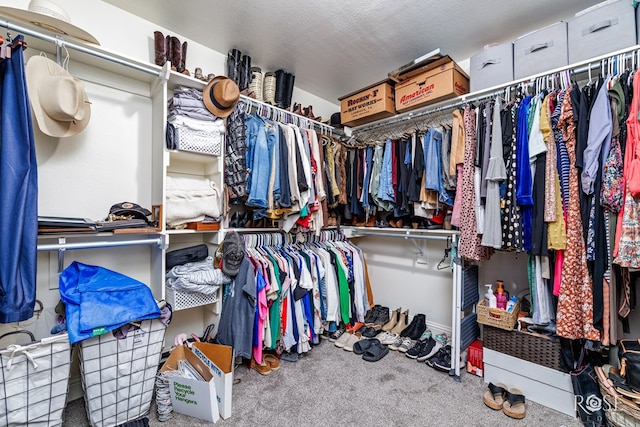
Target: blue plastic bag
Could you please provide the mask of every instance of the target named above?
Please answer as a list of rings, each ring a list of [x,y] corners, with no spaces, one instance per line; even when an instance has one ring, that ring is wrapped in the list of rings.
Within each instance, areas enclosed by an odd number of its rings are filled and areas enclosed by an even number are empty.
[[[59,278],[59,291],[66,310],[67,330],[71,344],[114,330],[132,321],[150,319],[160,317],[161,312],[151,291],[147,285],[132,278],[102,267],[84,264],[75,261],[62,272]]]

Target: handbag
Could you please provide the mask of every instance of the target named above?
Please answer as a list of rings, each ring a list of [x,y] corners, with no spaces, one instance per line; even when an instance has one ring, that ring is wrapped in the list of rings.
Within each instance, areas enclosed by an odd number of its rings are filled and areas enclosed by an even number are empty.
[[[586,351],[583,347],[577,368],[570,373],[576,401],[576,406],[580,418],[584,426],[594,427],[607,426],[607,422],[605,416],[605,412],[603,408],[603,398],[599,386],[597,375],[594,368],[590,363],[584,365],[584,358]]]
[[[619,342],[618,355],[620,363],[620,374],[625,380],[627,385],[640,392],[640,340],[622,340]]]

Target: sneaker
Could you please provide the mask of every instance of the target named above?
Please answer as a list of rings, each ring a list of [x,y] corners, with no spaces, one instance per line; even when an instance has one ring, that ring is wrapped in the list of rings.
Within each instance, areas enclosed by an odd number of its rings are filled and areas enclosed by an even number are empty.
[[[451,367],[451,345],[446,345],[439,350],[437,354],[430,359],[426,361],[426,364],[436,369],[441,371],[446,372],[450,371]]]
[[[429,359],[435,355],[439,350],[447,344],[448,340],[447,336],[444,332],[435,336],[435,339],[433,339],[433,345],[430,351],[422,356],[417,358],[418,361],[425,361]]]
[[[334,342],[338,339],[345,333],[345,329],[344,328],[340,328],[330,334],[329,336],[329,340],[330,342]]]
[[[438,350],[434,351],[433,350],[435,346],[436,342],[433,337],[429,337],[424,343],[419,353],[415,358],[419,362],[423,362],[433,355]]]
[[[403,341],[401,345],[398,349],[401,352],[406,353],[409,349],[413,347],[416,341],[413,340],[409,337],[404,337]]]
[[[431,331],[427,328],[419,339],[413,342],[414,346],[407,350],[406,356],[410,358],[415,359],[421,354],[428,341],[431,337]]]
[[[348,333],[344,333],[336,340],[335,340],[334,344],[336,347],[343,348],[347,342],[352,338],[350,337],[354,334]]]
[[[397,339],[398,335],[390,332],[383,332],[377,336],[375,337],[384,345],[388,345],[393,344],[396,339]]]
[[[402,344],[404,340],[404,337],[397,335],[396,334],[396,339],[390,344],[389,345],[389,349],[392,350],[397,351]]]

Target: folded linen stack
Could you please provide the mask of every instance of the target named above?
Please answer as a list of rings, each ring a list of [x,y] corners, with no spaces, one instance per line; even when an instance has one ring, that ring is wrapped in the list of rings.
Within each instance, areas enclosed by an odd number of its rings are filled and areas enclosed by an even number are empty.
[[[206,178],[173,174],[168,174],[166,178],[166,223],[168,227],[176,227],[191,222],[198,222],[202,221],[207,217],[216,218],[220,217],[220,193],[214,182]]]

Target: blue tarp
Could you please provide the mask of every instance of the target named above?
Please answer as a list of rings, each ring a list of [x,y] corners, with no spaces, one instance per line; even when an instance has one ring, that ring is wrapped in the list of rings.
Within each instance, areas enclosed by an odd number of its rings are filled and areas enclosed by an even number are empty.
[[[59,280],[59,290],[62,300],[65,304],[66,312],[67,330],[71,344],[79,341],[114,330],[132,321],[150,319],[160,317],[161,312],[151,291],[147,285],[132,278],[105,268],[81,263],[75,261],[61,273]]]

